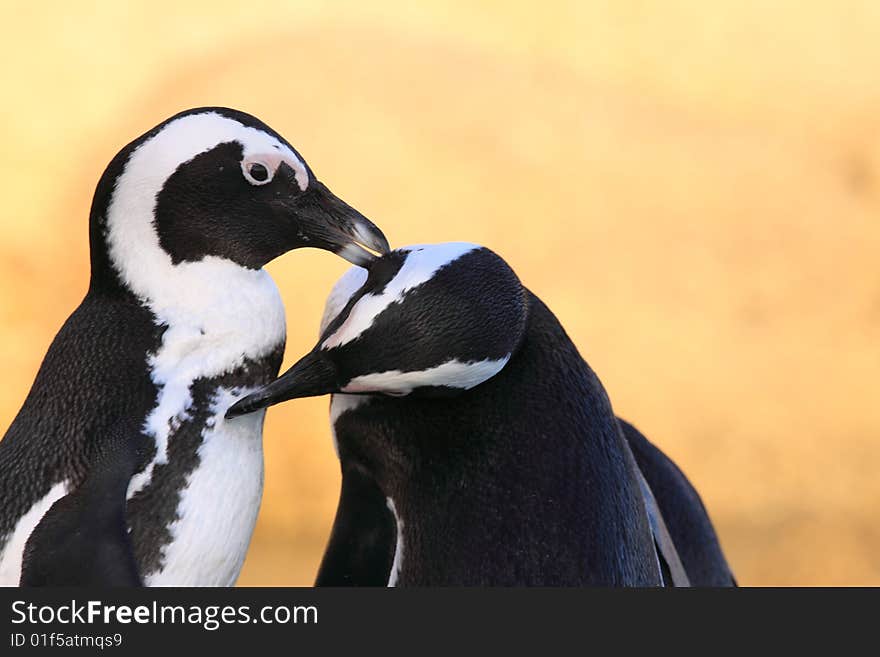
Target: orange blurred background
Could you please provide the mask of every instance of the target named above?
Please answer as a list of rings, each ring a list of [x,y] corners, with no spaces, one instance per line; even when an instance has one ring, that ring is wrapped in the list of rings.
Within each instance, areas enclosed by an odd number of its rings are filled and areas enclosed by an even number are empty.
[[[483,243],[505,256],[526,284],[552,307],[607,388],[617,413],[635,423],[682,467],[703,496],[740,584],[880,584],[880,412],[880,3],[616,0],[529,3],[457,1],[409,2],[150,2],[3,4],[0,10],[2,239],[0,243],[0,357],[5,375],[0,400],[0,427],[4,432],[27,393],[47,346],[88,285],[87,214],[94,185],[117,149],[170,114],[195,105],[226,105],[253,113],[283,133],[331,188],[381,226],[393,244],[461,240]],[[327,422],[327,398],[292,402],[269,411],[266,427],[266,489],[256,534],[239,584],[311,585],[333,518],[340,479]],[[325,294],[347,263],[321,251],[291,252],[270,266],[288,305],[289,337],[285,368],[313,345]]]

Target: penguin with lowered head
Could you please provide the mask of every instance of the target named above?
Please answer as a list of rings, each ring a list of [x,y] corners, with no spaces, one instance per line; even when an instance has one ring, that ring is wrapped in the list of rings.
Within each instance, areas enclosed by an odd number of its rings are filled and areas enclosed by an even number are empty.
[[[112,160],[97,185],[90,214],[91,281],[84,299],[58,332],[45,357],[28,396],[0,444],[0,585],[232,585],[241,569],[259,509],[263,483],[262,413],[232,420],[224,419],[227,408],[241,395],[271,381],[278,374],[285,343],[285,314],[278,290],[263,266],[289,250],[310,246],[331,251],[360,266],[374,258],[366,248],[382,252],[389,250],[383,234],[357,211],[332,194],[286,140],[256,117],[227,108],[198,108],[173,116],[124,147]]]
[[[691,561],[683,564],[661,506],[683,502],[678,489],[688,481],[663,468],[672,463],[655,448],[640,450],[641,462],[652,469],[649,478],[640,469],[623,426],[640,436],[632,426],[618,423],[603,387],[550,310],[522,285],[510,267],[492,251],[466,242],[398,248],[364,269],[352,268],[336,285],[328,300],[318,345],[280,378],[234,404],[227,416],[237,417],[289,399],[332,393],[331,420],[342,471],[342,489],[335,523],[317,579],[318,585],[574,585],[626,586],[687,585],[692,571],[700,584],[732,584],[732,578],[702,505],[676,509],[678,539],[702,542],[686,552]],[[653,495],[649,479],[668,486],[659,500]]]

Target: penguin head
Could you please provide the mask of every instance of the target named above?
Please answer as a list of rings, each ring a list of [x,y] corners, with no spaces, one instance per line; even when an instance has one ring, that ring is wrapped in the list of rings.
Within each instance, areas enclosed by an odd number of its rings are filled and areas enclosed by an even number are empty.
[[[527,313],[527,295],[517,276],[499,256],[484,247],[466,243],[409,246],[395,250],[374,261],[367,270],[353,267],[338,282],[329,296],[318,342],[312,350],[275,381],[234,404],[227,415],[231,417],[257,410],[289,399],[335,393],[362,393],[395,396],[451,396],[470,390],[500,372],[518,348],[524,335]]]
[[[355,264],[364,265],[375,257],[363,247],[384,253],[389,247],[380,230],[321,183],[297,151],[276,132],[249,114],[224,108],[198,108],[173,116],[123,148],[110,163],[97,186],[91,211],[92,285],[119,278],[125,285],[145,295],[149,277],[182,265],[213,260],[256,271],[279,255],[298,247],[314,247],[334,252]]]

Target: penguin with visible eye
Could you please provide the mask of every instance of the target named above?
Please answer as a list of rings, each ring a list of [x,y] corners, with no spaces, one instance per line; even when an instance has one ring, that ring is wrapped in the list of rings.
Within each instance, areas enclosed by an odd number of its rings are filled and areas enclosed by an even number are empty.
[[[510,267],[492,251],[472,244],[455,243],[401,248],[386,255],[365,270],[353,267],[337,284],[329,298],[318,345],[276,381],[236,403],[227,415],[236,416],[293,398],[333,393],[331,416],[343,480],[336,520],[317,580],[318,585],[591,585],[622,586],[685,585],[690,583],[659,505],[638,465],[603,388],[550,310],[522,285]]]
[[[226,108],[199,108],[173,116],[120,150],[97,184],[90,216],[91,278],[88,293],[54,338],[23,406],[0,443],[0,585],[232,585],[242,566],[260,505],[263,478],[262,413],[232,420],[223,417],[234,399],[271,381],[280,368],[286,336],[284,309],[276,286],[262,266],[289,250],[308,246],[328,250],[360,266],[389,249],[383,234],[361,214],[332,194],[285,139],[253,116]]]

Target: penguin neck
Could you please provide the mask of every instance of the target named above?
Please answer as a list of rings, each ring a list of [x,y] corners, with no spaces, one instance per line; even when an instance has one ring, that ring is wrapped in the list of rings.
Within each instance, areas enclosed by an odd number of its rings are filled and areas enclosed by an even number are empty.
[[[529,322],[523,342],[501,373],[467,393],[448,399],[371,398],[337,420],[336,432],[341,458],[357,461],[374,476],[380,488],[393,502],[399,525],[403,527],[402,584],[583,584],[652,583],[650,574],[638,572],[637,557],[620,553],[622,545],[634,545],[647,529],[633,474],[623,457],[616,421],[604,389],[548,309],[530,293]],[[609,579],[589,579],[598,573]]]
[[[207,255],[199,260],[174,263],[170,254],[162,248],[155,224],[156,202],[165,181],[177,166],[181,156],[169,157],[167,153],[150,149],[151,138],[158,128],[121,150],[107,167],[96,188],[90,214],[91,280],[89,293],[96,296],[107,295],[125,299],[133,298],[152,313],[158,326],[167,327],[162,346],[172,338],[187,337],[173,355],[180,356],[181,349],[192,349],[196,343],[215,343],[220,350],[213,354],[206,349],[208,376],[223,374],[233,365],[247,359],[259,359],[283,345],[285,334],[284,309],[276,286],[265,270],[247,268],[222,257]]]
[[[250,269],[222,257],[208,255],[197,261],[173,262],[171,256],[161,247],[153,222],[151,191],[146,184],[145,198],[130,192],[117,198],[112,194],[104,212],[94,212],[91,219],[92,273],[89,293],[134,299],[152,313],[156,325],[165,328],[162,349],[170,362],[179,362],[186,354],[203,358],[204,376],[219,376],[246,360],[257,360],[277,350],[284,342],[286,332],[283,303],[275,283],[264,269]],[[96,206],[102,189],[100,184],[96,199]]]
[[[117,284],[91,285],[90,294],[108,294],[133,299],[151,313],[155,325],[163,329],[162,348],[171,362],[179,363],[187,355],[203,359],[201,376],[216,376],[227,372],[245,360],[258,360],[275,351],[284,343],[286,332],[284,306],[275,283],[265,270],[250,270],[224,259],[210,256],[198,262],[160,263],[148,268],[127,271],[128,276],[119,275]]]

